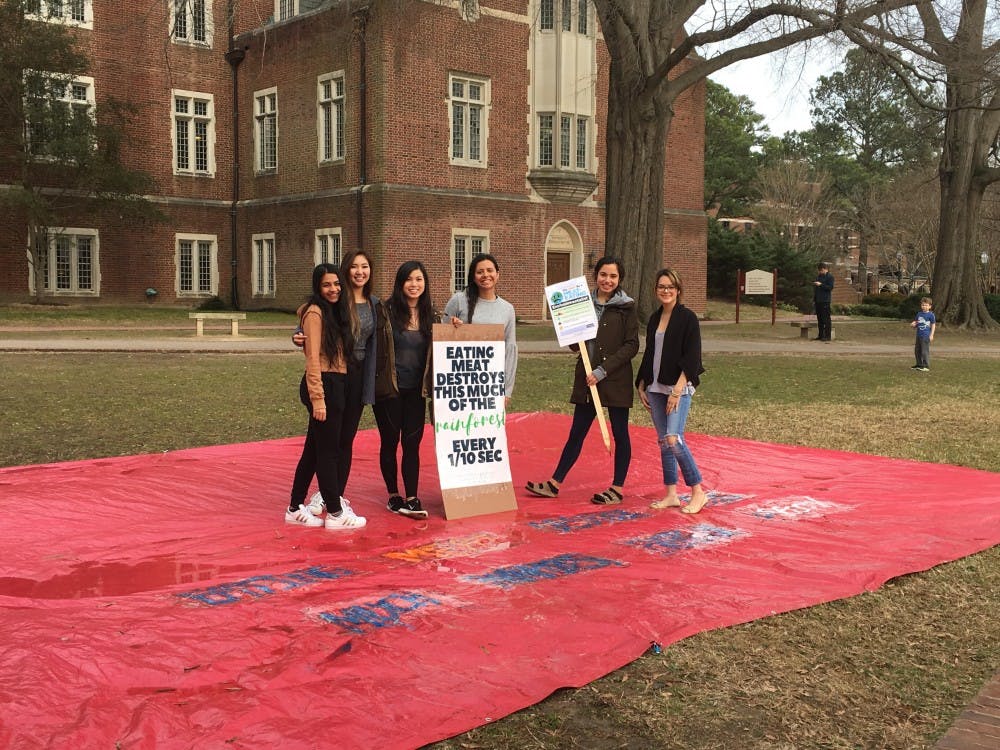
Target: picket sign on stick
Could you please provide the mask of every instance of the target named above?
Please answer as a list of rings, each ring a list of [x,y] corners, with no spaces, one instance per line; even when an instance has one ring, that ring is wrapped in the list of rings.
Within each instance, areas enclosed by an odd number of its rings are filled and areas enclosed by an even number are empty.
[[[544,287],[546,299],[559,345],[563,346],[578,345],[586,377],[593,373],[585,342],[596,337],[598,322],[586,278],[581,276]],[[612,452],[609,431],[596,385],[590,387],[604,444],[609,454]]]

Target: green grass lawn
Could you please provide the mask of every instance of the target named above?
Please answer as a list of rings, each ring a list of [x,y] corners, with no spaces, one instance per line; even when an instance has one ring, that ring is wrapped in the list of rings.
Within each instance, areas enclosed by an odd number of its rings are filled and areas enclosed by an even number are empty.
[[[649,655],[579,690],[561,690],[542,703],[436,746],[439,750],[531,748],[758,748],[762,750],[828,748],[929,748],[1000,663],[1000,551],[996,549],[898,579],[871,593],[684,639],[658,655]],[[296,399],[302,355],[115,353],[0,353],[0,466],[149,452],[303,434],[306,415]],[[691,432],[925,460],[1000,471],[1000,362],[995,358],[937,354],[931,374],[915,373],[897,356],[757,355],[710,355],[689,423]],[[567,412],[573,357],[562,354],[522,356],[512,410]],[[895,330],[878,323],[857,327],[858,340],[880,341]],[[637,408],[632,422],[648,425],[648,417]],[[372,426],[369,410],[362,426]]]

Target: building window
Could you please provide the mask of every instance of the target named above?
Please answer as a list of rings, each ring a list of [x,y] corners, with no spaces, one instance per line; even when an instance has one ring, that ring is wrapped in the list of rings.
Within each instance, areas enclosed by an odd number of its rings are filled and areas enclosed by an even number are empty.
[[[553,166],[553,145],[554,141],[553,126],[553,114],[539,114],[538,118],[539,128],[539,166]]]
[[[588,151],[588,118],[584,117],[576,117],[576,165],[577,169],[586,170],[589,166],[589,161],[587,157]]]
[[[297,5],[298,5],[297,0],[276,0],[275,5],[275,17],[277,21],[283,21],[293,17],[296,15],[298,10]]]
[[[477,254],[489,252],[488,245],[488,234],[478,230],[456,229],[453,233],[451,266],[453,271],[452,288],[454,292],[464,291],[467,285],[468,263]]]
[[[449,81],[451,124],[451,163],[464,165],[485,167],[487,162],[486,143],[487,109],[489,105],[489,79],[474,78],[449,75]]]
[[[36,246],[38,267],[37,279],[44,293],[57,295],[98,296],[99,290],[98,233],[93,229],[64,228],[51,230],[45,235],[39,238]]]
[[[589,32],[589,0],[578,0],[578,33],[582,35],[587,35]]]
[[[70,25],[88,28],[93,28],[92,0],[25,0],[24,7],[25,15],[36,20],[65,23]]]
[[[255,132],[255,156],[256,172],[261,173],[275,172],[277,168],[277,92],[276,87],[268,90],[254,92]]]
[[[571,31],[572,27],[572,12],[573,0],[562,0],[561,5],[561,27],[563,31]]]
[[[176,280],[178,296],[213,296],[217,294],[218,284],[217,257],[217,237],[213,235],[178,235],[176,237]]]
[[[568,115],[561,115],[560,120],[560,166],[564,168],[570,168],[570,156],[572,117]]]
[[[554,0],[540,0],[539,9],[539,26],[541,30],[554,30]]]
[[[339,266],[342,260],[342,236],[340,228],[326,228],[315,230],[315,245],[314,264],[327,263]]]
[[[90,77],[72,77],[26,69],[24,73],[25,96],[24,110],[27,132],[27,147],[31,156],[69,161],[73,161],[84,152],[94,150],[95,102],[94,79]]]
[[[558,164],[561,169],[589,169],[588,144],[589,118],[560,113],[558,133],[554,127],[556,115],[552,113],[538,114],[538,167],[555,167],[555,155],[558,151],[559,159]]]
[[[173,130],[174,174],[196,174],[215,176],[215,150],[214,96],[210,94],[172,90],[173,110]]]
[[[345,101],[343,73],[322,75],[318,79],[318,111],[319,163],[343,160],[345,152],[344,139],[344,113]]]
[[[172,20],[171,38],[178,43],[206,46],[211,46],[213,26],[211,11],[211,5],[205,0],[171,0]]]
[[[268,234],[253,234],[252,239],[252,268],[251,279],[254,297],[273,297],[275,293],[275,241],[273,232]]]

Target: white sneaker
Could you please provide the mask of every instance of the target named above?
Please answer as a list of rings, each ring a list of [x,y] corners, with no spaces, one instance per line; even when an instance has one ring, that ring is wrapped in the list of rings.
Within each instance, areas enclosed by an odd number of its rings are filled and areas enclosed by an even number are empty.
[[[298,510],[292,511],[286,508],[285,519],[285,523],[300,525],[310,527],[319,527],[323,525],[323,520],[315,516],[308,510],[306,506],[300,504]]]
[[[325,509],[325,503],[320,492],[318,491],[312,495],[306,508],[313,516],[322,516]]]
[[[325,528],[336,530],[350,530],[359,529],[365,527],[367,522],[366,518],[359,516],[355,513],[346,499],[341,498],[342,511],[338,516],[328,512],[325,521]]]

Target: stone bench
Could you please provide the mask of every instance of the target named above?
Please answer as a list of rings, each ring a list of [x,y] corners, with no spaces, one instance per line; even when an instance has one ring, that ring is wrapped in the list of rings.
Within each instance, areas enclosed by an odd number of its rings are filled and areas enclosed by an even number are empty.
[[[808,339],[810,330],[818,329],[818,325],[816,321],[791,321],[790,324],[793,327],[798,327],[800,331],[800,337],[804,339]],[[830,339],[835,341],[835,329],[831,324]]]
[[[193,312],[189,314],[189,318],[196,320],[196,336],[204,336],[204,324],[205,320],[227,320],[231,322],[231,336],[238,336],[238,321],[246,319],[246,313],[232,312]]]

